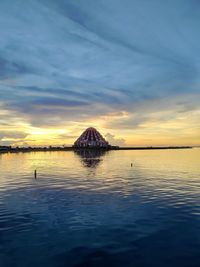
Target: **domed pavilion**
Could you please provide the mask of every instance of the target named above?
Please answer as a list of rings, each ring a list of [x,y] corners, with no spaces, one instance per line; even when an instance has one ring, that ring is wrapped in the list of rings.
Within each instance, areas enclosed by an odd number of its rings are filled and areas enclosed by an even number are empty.
[[[95,128],[91,127],[89,128],[87,128],[75,142],[74,145],[74,147],[81,148],[105,148],[109,147],[109,144],[103,137]]]

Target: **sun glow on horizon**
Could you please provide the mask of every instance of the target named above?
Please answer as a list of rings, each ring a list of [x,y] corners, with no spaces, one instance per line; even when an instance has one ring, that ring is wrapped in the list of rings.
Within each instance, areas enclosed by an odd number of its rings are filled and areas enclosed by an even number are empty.
[[[194,125],[199,123],[198,122],[200,111],[194,111],[186,115],[181,114],[177,118],[170,117],[171,113],[161,112],[161,111],[151,115],[151,119],[145,120],[138,126],[120,128],[121,125],[134,117],[135,115],[124,111],[116,113],[109,113],[105,115],[89,119],[88,122],[72,122],[65,125],[59,125],[55,127],[34,127],[27,123],[18,121],[16,124],[12,124],[0,127],[0,131],[2,134],[0,144],[2,145],[7,144],[15,146],[37,146],[42,145],[46,146],[53,145],[64,145],[71,146],[74,142],[86,128],[91,126],[97,128],[102,134],[112,145],[135,146],[152,146],[159,145],[157,146],[178,145],[199,145],[200,129]],[[169,116],[169,120],[161,121],[160,117]]]

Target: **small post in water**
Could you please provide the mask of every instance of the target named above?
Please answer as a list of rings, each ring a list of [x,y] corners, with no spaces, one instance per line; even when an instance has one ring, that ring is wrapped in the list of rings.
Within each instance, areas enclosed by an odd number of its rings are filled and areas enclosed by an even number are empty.
[[[133,163],[131,163],[131,167],[133,167]]]
[[[37,170],[35,170],[34,173],[34,177],[36,180],[37,176]]]

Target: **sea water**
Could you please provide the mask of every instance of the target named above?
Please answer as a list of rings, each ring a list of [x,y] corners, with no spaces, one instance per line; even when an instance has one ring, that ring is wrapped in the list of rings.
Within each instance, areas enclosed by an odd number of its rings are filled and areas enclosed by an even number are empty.
[[[98,151],[87,151],[75,152],[71,151],[61,152],[9,153],[0,155],[0,267],[6,267],[35,267],[70,266],[88,267],[92,266],[99,267],[113,266],[118,267],[134,266],[155,267],[200,267],[200,149],[195,149],[172,150],[110,151],[105,153]],[[37,169],[37,178],[33,175]]]

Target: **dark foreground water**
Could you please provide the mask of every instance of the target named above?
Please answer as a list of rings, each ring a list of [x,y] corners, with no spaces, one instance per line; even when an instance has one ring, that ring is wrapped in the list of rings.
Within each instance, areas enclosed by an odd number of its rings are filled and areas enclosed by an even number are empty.
[[[68,267],[72,266],[87,267],[93,266],[98,267],[114,266],[149,267],[165,266],[174,267],[200,267],[200,149],[184,150],[112,151],[103,155],[99,153],[49,152],[6,154],[0,154],[0,267],[53,267]],[[38,177],[34,180],[33,173],[34,169],[38,169]]]

